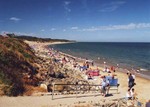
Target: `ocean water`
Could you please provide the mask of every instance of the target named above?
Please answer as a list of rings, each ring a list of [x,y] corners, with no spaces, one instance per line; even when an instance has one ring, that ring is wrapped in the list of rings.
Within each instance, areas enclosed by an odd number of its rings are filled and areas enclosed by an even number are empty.
[[[143,72],[150,71],[150,43],[111,43],[93,42],[79,42],[75,43],[63,44],[58,45],[54,45],[50,46],[59,51],[61,51],[65,53],[71,54],[71,55],[83,58],[87,58],[93,60],[99,64],[104,64],[105,61],[106,63],[106,65],[111,65],[115,66],[118,64],[120,67],[128,69],[133,69],[137,70],[138,69],[142,71]]]

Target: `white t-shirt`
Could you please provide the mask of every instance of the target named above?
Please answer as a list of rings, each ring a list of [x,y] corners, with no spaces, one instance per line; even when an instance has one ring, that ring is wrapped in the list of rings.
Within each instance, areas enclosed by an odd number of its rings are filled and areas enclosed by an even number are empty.
[[[135,75],[132,74],[133,79],[135,79]]]
[[[129,97],[127,98],[131,97],[131,93],[127,92],[126,95],[126,97]]]
[[[131,97],[134,97],[134,92],[131,91]]]

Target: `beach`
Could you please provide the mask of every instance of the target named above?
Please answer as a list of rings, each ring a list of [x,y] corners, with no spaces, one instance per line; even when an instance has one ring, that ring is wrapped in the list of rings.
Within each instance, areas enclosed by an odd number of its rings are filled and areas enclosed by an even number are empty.
[[[118,78],[120,86],[119,87],[119,93],[115,93],[110,90],[110,93],[113,93],[113,96],[105,97],[101,96],[101,94],[99,93],[93,94],[90,96],[89,97],[89,93],[84,95],[79,93],[78,96],[79,96],[78,98],[74,97],[68,98],[68,97],[73,95],[69,95],[68,94],[66,98],[62,98],[65,96],[55,96],[56,99],[54,100],[51,99],[51,95],[39,96],[30,96],[12,97],[0,97],[0,105],[2,105],[4,107],[11,107],[15,106],[17,107],[22,106],[26,106],[26,104],[29,104],[30,106],[31,107],[37,106],[38,107],[64,106],[71,106],[75,104],[80,101],[85,103],[82,104],[86,105],[86,104],[90,105],[90,102],[97,102],[100,100],[110,100],[124,98],[128,89],[128,77],[126,73],[126,70],[121,68],[116,68],[116,72],[114,73],[118,76],[115,76],[115,78]],[[149,99],[150,101],[150,97],[148,95],[149,92],[150,94],[150,80],[137,75],[136,73],[135,75],[135,81],[136,85],[134,87],[135,91],[137,94],[138,101],[142,102],[144,105]],[[49,52],[48,45],[61,44],[65,43],[66,42],[42,43],[27,41],[25,41],[27,44],[37,52],[39,53],[39,56],[42,56],[42,52],[47,53]],[[62,59],[64,57],[67,59],[71,60],[76,59],[75,61],[80,65],[82,65],[82,63],[87,59],[81,59],[73,56],[66,53],[60,52],[58,52],[58,53]],[[108,75],[107,73],[103,72],[104,66],[98,66],[96,65],[92,66],[90,65],[92,69],[97,69],[97,67],[100,71],[101,76]],[[100,84],[101,78],[99,75],[92,80],[90,80],[91,83]],[[66,64],[69,68],[74,70],[75,69],[72,65],[72,63],[66,63]],[[78,74],[82,74],[81,75],[86,77],[86,76],[83,72],[78,69],[77,70]],[[51,52],[51,53],[55,51],[55,49],[49,51]],[[49,57],[49,55],[48,54],[43,57]],[[32,104],[32,102],[35,102],[35,104]]]
[[[78,42],[71,44],[53,45],[49,47],[54,47],[55,49],[60,51],[63,52],[68,53],[74,56],[80,57],[86,59],[86,58],[94,60],[94,62],[101,66],[104,66],[104,61],[106,65],[114,66],[116,67],[117,65],[121,68],[129,70],[135,70],[135,71],[145,75],[145,76],[149,76],[150,79],[150,70],[149,66],[150,62],[150,57],[149,50],[150,44],[148,43],[127,43],[105,42]]]
[[[149,99],[149,96],[146,95],[146,93],[145,94],[144,96],[144,92],[150,92],[149,91],[149,86],[150,76],[146,74],[150,73],[148,71],[146,72],[145,70],[144,74],[142,74],[138,72],[136,72],[136,69],[132,70],[128,68],[120,68],[118,69],[117,70],[117,75],[119,79],[120,84],[121,82],[121,88],[123,92],[124,90],[124,94],[128,88],[128,86],[127,88],[128,84],[127,80],[128,82],[128,77],[126,73],[129,71],[134,72],[136,76],[136,82],[137,84],[135,85],[135,89],[139,89],[135,91],[140,94],[138,94],[139,98],[140,99],[145,102],[145,101]],[[101,70],[104,68],[104,64],[95,64],[98,66],[100,65]],[[112,65],[106,65],[110,67]],[[145,84],[146,84],[145,86],[141,86]],[[103,61],[101,58],[102,62],[103,62]]]

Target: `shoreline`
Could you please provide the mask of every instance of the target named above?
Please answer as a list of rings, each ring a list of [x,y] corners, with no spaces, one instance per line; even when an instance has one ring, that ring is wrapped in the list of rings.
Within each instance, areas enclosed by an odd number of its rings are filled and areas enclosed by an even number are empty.
[[[50,45],[55,45],[62,44],[75,43],[73,42],[39,42],[29,41],[25,40],[24,42],[31,45],[38,45],[36,44],[41,45],[45,47],[46,45],[46,47]]]
[[[140,100],[143,102],[145,102],[149,100],[149,96],[147,96],[147,93],[150,93],[150,80],[148,79],[143,78],[138,76],[137,74],[136,77],[136,84],[138,85],[135,85],[135,88],[138,94],[139,101]],[[119,80],[120,86],[120,90],[121,88],[120,92],[122,96],[125,96],[125,94],[128,88],[128,86],[127,88],[128,84],[127,80],[128,78],[125,72],[120,72],[120,68],[118,69],[116,69],[117,77]],[[35,47],[37,50],[40,49],[40,46],[43,50],[45,48],[48,52],[48,46],[51,45],[57,44],[59,43],[34,43],[36,44],[37,44],[37,47]],[[80,59],[85,61],[85,59],[82,59],[78,57],[76,57],[72,55],[66,53],[60,52],[64,55],[68,55],[66,56],[69,57]],[[30,44],[28,45],[31,46],[35,44],[33,43],[35,42],[33,42]],[[97,67],[101,67],[102,70],[103,68],[103,66],[99,66]],[[99,79],[95,82],[99,82],[100,77]],[[123,69],[122,69],[123,71],[125,70]],[[36,48],[38,47],[38,49]]]
[[[142,70],[137,68],[138,69],[134,68],[133,68],[125,66],[120,66],[118,67],[122,70],[119,70],[124,73],[128,73],[124,71],[129,71],[133,72],[138,76],[142,78],[150,80],[150,71],[149,70],[145,71]],[[82,60],[87,60],[85,58],[81,58],[81,56],[77,55],[78,56],[74,55],[71,55],[70,53],[58,51],[69,56]],[[95,63],[97,65],[101,67],[105,66],[104,65],[102,62],[104,61],[103,59],[103,61],[99,61],[97,58],[97,60],[93,60]],[[115,66],[114,65],[114,64],[109,61],[105,60],[106,63],[107,61],[108,63],[107,62],[106,66],[110,68],[112,66],[117,67]],[[59,45],[59,43],[57,44],[58,43],[54,44],[51,44],[47,46],[47,47],[51,45]],[[93,59],[88,58],[88,60],[92,60]],[[115,64],[117,65],[117,63]]]
[[[76,94],[60,94],[56,96],[54,100],[51,99],[52,97],[50,93],[49,92],[45,92],[45,95],[40,94],[40,91],[36,90],[35,89],[35,93],[33,93],[29,96],[27,95],[15,97],[11,97],[5,96],[0,97],[0,101],[1,105],[7,107],[11,107],[13,106],[18,107],[23,106],[21,107],[26,107],[27,105],[31,107],[47,107],[51,106],[56,107],[63,107],[61,106],[68,107],[79,107],[83,106],[84,107],[89,106],[87,107],[92,107],[96,104],[100,104],[107,105],[107,103],[109,104],[113,104],[126,96],[126,94],[128,87],[128,76],[124,73],[119,71],[122,70],[119,68],[118,70],[117,68],[115,74],[118,75],[114,77],[119,80],[119,93],[114,92],[116,91],[110,90],[109,94],[113,94],[111,96],[105,97],[98,91],[97,93],[90,93],[92,92],[86,93],[78,93],[77,96],[79,97],[76,97]],[[79,58],[79,60],[81,60],[81,62],[78,61],[78,59],[74,62],[80,63],[82,63],[87,59],[80,59],[82,58],[71,56],[73,55],[62,53],[64,52],[58,52],[55,49],[49,50],[48,47],[51,43],[47,43],[27,42],[29,43],[25,42],[35,51],[35,55],[36,55],[42,59],[42,60],[47,58],[47,60],[44,60],[43,63],[41,61],[41,64],[46,64],[48,61],[49,63],[50,58],[54,58],[51,56],[50,55],[52,54],[47,54],[51,51],[53,53],[57,52],[59,55],[57,56],[56,54],[56,58],[62,57],[60,58],[62,58],[66,55],[66,58],[70,60],[72,60],[71,58]],[[136,84],[134,87],[135,91],[137,94],[138,101],[142,102],[142,103],[144,106],[146,102],[150,100],[149,96],[146,94],[150,93],[150,80],[149,80],[136,76],[135,82],[136,80]],[[104,66],[102,65],[103,66],[98,65],[98,67],[100,71],[100,75],[93,78],[95,79],[91,80],[88,80],[84,78],[83,79],[87,81],[88,81],[89,84],[100,84],[101,78],[101,76],[108,75],[108,73],[104,72],[102,72]],[[75,69],[69,61],[67,64],[67,65],[70,70],[71,71],[67,73],[71,73],[72,77],[69,79],[74,78],[76,78],[76,73],[82,75],[80,76],[85,76],[84,72],[83,72],[79,70],[75,70]],[[127,101],[127,105],[125,107],[134,105],[133,104],[133,102]],[[42,70],[48,67],[44,66],[39,72],[40,73],[45,73]],[[93,68],[91,69],[96,69],[97,65],[95,63],[94,66],[90,66]],[[57,44],[56,42],[52,44]],[[48,79],[47,77],[44,79]],[[35,102],[37,103],[32,103]]]

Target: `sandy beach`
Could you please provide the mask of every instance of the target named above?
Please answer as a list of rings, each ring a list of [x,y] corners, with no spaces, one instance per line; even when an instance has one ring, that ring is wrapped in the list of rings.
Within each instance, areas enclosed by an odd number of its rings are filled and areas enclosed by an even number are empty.
[[[110,93],[114,93],[113,96],[105,97],[101,96],[100,93],[95,93],[91,95],[90,93],[88,94],[78,94],[79,97],[75,98],[77,97],[73,95],[67,95],[67,97],[62,95],[55,96],[56,99],[54,100],[51,99],[51,95],[44,94],[46,95],[42,96],[28,96],[10,97],[0,97],[0,106],[3,107],[22,107],[26,107],[27,105],[31,107],[51,107],[60,106],[64,107],[67,106],[71,107],[76,105],[76,104],[80,102],[85,102],[81,104],[88,105],[90,105],[91,102],[99,102],[99,100],[119,99],[125,97],[126,93],[128,89],[128,77],[126,73],[120,72],[123,71],[124,71],[124,69],[118,68],[116,68],[116,74],[119,81],[120,86],[119,87],[119,93],[117,94],[110,90]],[[136,85],[134,87],[135,91],[137,94],[138,101],[142,102],[144,105],[149,99],[150,101],[150,98],[148,94],[150,93],[150,80],[138,76],[137,77],[135,73],[135,81]],[[24,41],[31,47],[34,48],[35,51],[46,52],[48,52],[48,49],[46,48],[48,45],[61,44],[65,42],[44,43],[40,43],[28,41]],[[101,71],[104,69],[101,65],[101,67],[97,67],[96,65],[91,67],[93,69],[99,68],[101,76],[103,75],[107,75],[108,74]],[[89,81],[92,81],[92,83],[99,84],[101,79],[99,76],[98,77],[94,77],[95,79]],[[69,55],[66,53],[62,53],[60,52],[63,58],[65,54],[65,58],[66,57],[68,56],[68,60],[71,57],[76,58],[73,56]],[[74,69],[71,64],[66,64],[72,69]],[[79,61],[81,62],[78,62],[81,66],[82,62],[83,61]],[[80,72],[82,71],[77,71]],[[74,97],[71,97],[72,96]]]

